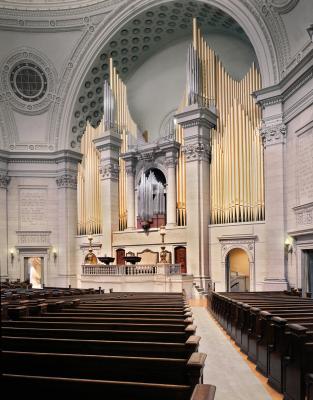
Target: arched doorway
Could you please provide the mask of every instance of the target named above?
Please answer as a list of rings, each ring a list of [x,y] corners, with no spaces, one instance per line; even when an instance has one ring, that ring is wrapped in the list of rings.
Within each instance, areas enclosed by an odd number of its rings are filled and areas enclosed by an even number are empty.
[[[236,248],[229,251],[226,258],[226,275],[227,291],[232,292],[241,292],[250,291],[250,266],[248,254],[244,250],[239,248]]]
[[[174,251],[175,259],[175,264],[181,264],[181,273],[187,273],[186,262],[186,247],[182,246],[177,246]]]
[[[117,249],[116,252],[116,264],[119,265],[125,265],[125,258],[124,260],[125,253],[125,249]]]

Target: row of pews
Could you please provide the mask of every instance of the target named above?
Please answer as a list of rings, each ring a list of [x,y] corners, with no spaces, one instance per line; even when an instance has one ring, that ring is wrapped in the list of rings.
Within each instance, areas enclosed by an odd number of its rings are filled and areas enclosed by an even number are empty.
[[[200,337],[195,335],[196,331],[191,311],[182,293],[131,293],[123,294],[113,293],[100,295],[87,293],[77,297],[65,295],[57,298],[41,298],[15,301],[2,309],[2,379],[3,389],[18,394],[32,393],[32,397],[41,396],[48,391],[68,393],[72,396],[99,395],[113,398],[117,400],[147,399],[152,400],[214,400],[215,386],[203,384],[203,371],[206,354],[198,352]]]
[[[211,313],[240,348],[242,352],[248,355],[248,359],[255,363],[258,371],[268,378],[268,383],[275,389],[283,394],[285,400],[313,400],[313,299],[291,296],[281,292],[227,293],[213,293],[210,298],[209,307]]]

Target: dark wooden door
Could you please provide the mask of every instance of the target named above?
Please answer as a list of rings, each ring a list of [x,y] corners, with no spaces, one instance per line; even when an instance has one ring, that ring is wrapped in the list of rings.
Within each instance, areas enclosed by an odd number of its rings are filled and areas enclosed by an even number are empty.
[[[182,246],[180,246],[175,248],[175,263],[180,264],[181,264],[181,272],[183,273],[187,273],[186,262],[186,248]]]
[[[123,265],[125,264],[125,260],[124,258],[125,254],[125,250],[123,249],[117,249],[116,252],[116,264],[119,265]]]

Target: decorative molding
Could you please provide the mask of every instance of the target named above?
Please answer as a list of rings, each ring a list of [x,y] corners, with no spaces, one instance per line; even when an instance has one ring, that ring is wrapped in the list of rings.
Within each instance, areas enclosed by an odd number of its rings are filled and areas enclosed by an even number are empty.
[[[138,161],[143,160],[141,161],[148,162],[153,162],[156,157],[155,150],[150,150],[152,151],[142,151],[137,154],[137,157]]]
[[[313,227],[313,202],[307,204],[299,206],[294,207],[293,209],[296,215],[296,222],[297,226],[301,226],[312,225]]]
[[[260,10],[264,17],[263,18],[265,25],[267,25],[276,52],[278,57],[278,71],[277,81],[281,79],[283,70],[289,59],[290,55],[290,47],[287,33],[284,22],[282,18],[275,8],[263,0],[257,0],[258,5]]]
[[[254,235],[238,235],[234,236],[223,236],[218,238],[221,245],[222,257],[222,262],[225,263],[227,254],[233,249],[239,248],[247,252],[249,259],[249,263],[254,263],[255,253],[255,242],[258,236]]]
[[[126,162],[125,165],[125,170],[127,175],[135,175],[136,171],[136,166],[132,163],[130,163]]]
[[[298,4],[299,0],[267,0],[268,3],[270,7],[271,7],[275,10],[280,14],[286,14],[288,13]]]
[[[189,144],[182,146],[182,152],[185,154],[186,158],[186,162],[199,161],[205,161],[210,162],[211,158],[211,146],[207,144],[199,143]]]
[[[100,165],[99,169],[101,180],[105,180],[109,179],[114,180],[118,180],[119,176],[119,166],[117,162],[112,161],[109,163],[104,165]]]
[[[268,9],[262,0],[256,0],[258,7],[255,6],[251,0],[241,0],[242,2],[255,18],[263,33],[267,43],[271,58],[272,67],[273,67],[274,80],[276,83],[279,79],[279,70],[278,59],[274,45],[275,42],[270,33],[271,31],[266,24],[270,21],[266,21],[269,13]],[[287,36],[285,33],[285,40],[287,40]]]
[[[0,78],[0,102],[9,103],[11,107],[15,110],[25,114],[39,114],[45,111],[51,103],[61,103],[61,98],[55,93],[57,82],[57,73],[51,61],[47,57],[37,50],[29,47],[23,47],[15,50],[1,63],[0,68],[1,73]],[[28,62],[39,66],[44,73],[47,79],[47,87],[44,96],[38,100],[33,102],[24,101],[16,95],[11,85],[10,80],[11,73],[14,68],[21,63],[27,64]]]
[[[40,9],[41,5],[36,4],[36,9],[31,9],[31,3],[23,4],[17,5],[13,8],[11,2],[10,7],[2,8],[0,15],[0,25],[2,29],[13,30],[21,30],[45,32],[64,31],[77,30],[85,27],[88,29],[101,22],[106,14],[110,13],[122,0],[108,0],[96,2],[88,5],[89,1],[85,6],[81,1],[79,6],[75,0],[75,7],[71,6],[66,2],[60,2],[58,6],[49,2],[45,8]]]
[[[4,189],[8,189],[7,188],[10,182],[11,178],[6,174],[0,174],[0,188]]]
[[[179,155],[175,154],[170,155],[172,156],[166,155],[164,162],[166,168],[175,168],[177,164],[178,160],[178,156]]]
[[[56,179],[56,183],[59,189],[62,188],[67,188],[76,189],[77,187],[77,177],[69,174],[65,174],[60,176]]]
[[[179,123],[184,129],[188,128],[197,127],[201,127],[209,129],[214,128],[215,125],[214,125],[204,117],[195,118],[195,119],[179,122]]]
[[[18,244],[21,245],[27,245],[32,246],[45,245],[50,246],[50,237],[51,231],[16,231],[16,232],[18,239]]]
[[[266,147],[275,144],[284,143],[287,131],[287,128],[285,124],[281,123],[277,125],[275,125],[267,126],[263,125],[260,130],[260,134],[263,140],[264,147]]]

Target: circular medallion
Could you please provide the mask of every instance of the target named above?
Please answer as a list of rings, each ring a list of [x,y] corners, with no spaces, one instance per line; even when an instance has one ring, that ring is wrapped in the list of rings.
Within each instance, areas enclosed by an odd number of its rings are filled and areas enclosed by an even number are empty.
[[[29,62],[20,63],[13,67],[10,74],[10,81],[11,87],[15,95],[21,99],[28,102],[35,102],[39,100],[46,94],[47,88],[47,78],[45,74],[41,68],[37,65],[33,63]]]

